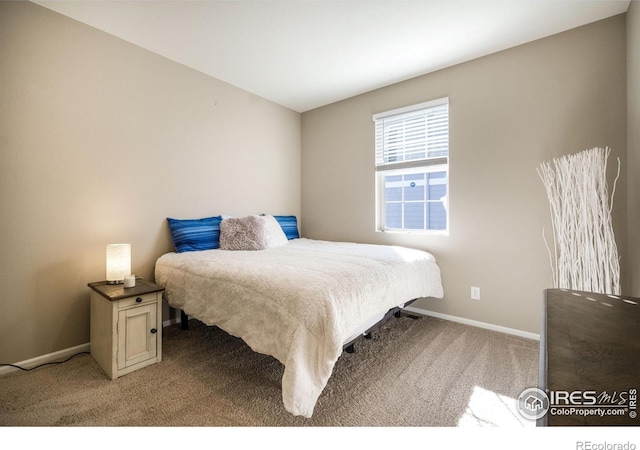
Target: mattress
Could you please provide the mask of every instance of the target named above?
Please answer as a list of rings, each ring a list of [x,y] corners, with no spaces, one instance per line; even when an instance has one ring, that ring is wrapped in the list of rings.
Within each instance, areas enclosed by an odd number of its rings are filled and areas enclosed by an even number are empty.
[[[272,356],[283,364],[282,397],[285,408],[292,414],[311,418],[317,400],[325,386],[342,351],[342,345],[364,324],[388,310],[415,298],[443,296],[440,269],[430,252],[393,246],[320,241],[301,238],[292,240],[284,246],[256,251],[227,251],[219,249],[179,253],[167,253],[156,260],[155,281],[166,289],[164,294],[168,304],[209,325],[215,325],[232,335],[242,338],[254,351]]]

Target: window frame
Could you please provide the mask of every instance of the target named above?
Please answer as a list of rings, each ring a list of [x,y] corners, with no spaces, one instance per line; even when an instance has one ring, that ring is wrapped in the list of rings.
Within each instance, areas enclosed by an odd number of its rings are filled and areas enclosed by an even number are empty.
[[[443,97],[435,100],[372,115],[375,129],[374,136],[376,140],[375,151],[375,180],[376,214],[375,227],[377,232],[412,234],[443,235],[449,235],[450,226],[449,207],[449,201],[450,195],[449,191],[450,177],[449,150],[449,97]],[[384,180],[386,176],[441,172],[445,171],[445,176],[446,191],[444,205],[446,217],[446,228],[441,230],[427,229],[391,228],[386,227],[386,212],[387,204],[385,196],[385,185]],[[414,113],[419,114],[428,109],[447,105],[447,156],[428,157],[403,161],[386,163],[378,163],[377,128],[377,121],[384,118]],[[426,197],[423,201],[426,207],[429,201]],[[425,220],[429,215],[425,210]],[[401,204],[406,204],[403,198]]]

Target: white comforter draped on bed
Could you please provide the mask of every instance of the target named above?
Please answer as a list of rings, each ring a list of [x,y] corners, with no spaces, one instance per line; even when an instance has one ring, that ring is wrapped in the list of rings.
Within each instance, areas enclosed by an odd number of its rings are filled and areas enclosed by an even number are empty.
[[[332,372],[335,363],[341,354],[343,342],[358,325],[368,318],[415,298],[443,296],[440,271],[432,255],[425,252],[398,247],[296,239],[281,247],[257,251],[235,251],[213,250],[183,253],[167,253],[157,260],[155,272],[156,282],[165,287],[165,297],[171,306],[180,309],[209,325],[215,325],[235,336],[242,338],[254,351],[273,356],[285,366],[282,384],[283,405],[291,414],[311,417],[314,407]]]

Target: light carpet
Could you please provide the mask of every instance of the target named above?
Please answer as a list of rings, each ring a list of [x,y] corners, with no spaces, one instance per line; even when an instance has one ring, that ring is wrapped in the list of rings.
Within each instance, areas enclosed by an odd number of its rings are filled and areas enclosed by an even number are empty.
[[[253,352],[243,341],[192,319],[189,330],[183,331],[176,324],[163,329],[163,361],[111,381],[90,355],[80,355],[62,364],[42,367],[29,372],[14,372],[0,377],[0,426],[110,426],[291,427],[306,426],[339,427],[435,426],[444,427],[469,426],[530,427],[535,425],[518,414],[515,400],[524,389],[537,385],[539,348],[536,341],[430,317],[394,317],[373,335],[373,339],[362,339],[356,342],[356,353],[342,353],[310,419],[292,416],[283,407],[281,396],[282,365],[273,358]]]

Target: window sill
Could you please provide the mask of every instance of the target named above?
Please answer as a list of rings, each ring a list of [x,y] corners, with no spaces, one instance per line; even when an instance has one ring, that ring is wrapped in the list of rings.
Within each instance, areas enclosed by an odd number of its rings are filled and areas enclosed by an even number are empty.
[[[397,234],[401,234],[412,235],[412,234],[424,236],[449,236],[448,230],[412,230],[382,229],[377,229],[376,232],[380,233]]]

